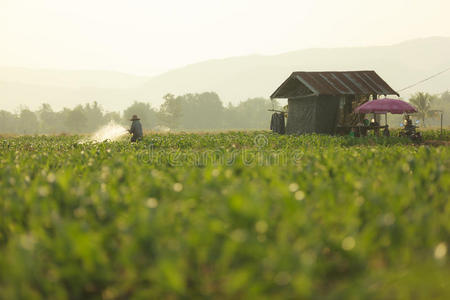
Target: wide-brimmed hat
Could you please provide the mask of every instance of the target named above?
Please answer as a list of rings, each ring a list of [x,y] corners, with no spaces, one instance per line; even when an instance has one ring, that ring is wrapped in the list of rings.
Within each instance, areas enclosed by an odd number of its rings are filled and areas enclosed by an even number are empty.
[[[139,120],[140,120],[137,115],[133,115],[131,119],[130,120],[130,121]]]

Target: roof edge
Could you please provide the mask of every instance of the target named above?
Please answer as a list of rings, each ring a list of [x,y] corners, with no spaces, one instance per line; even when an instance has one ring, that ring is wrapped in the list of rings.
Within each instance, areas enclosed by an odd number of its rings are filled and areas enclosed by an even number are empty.
[[[288,81],[294,78],[298,81],[313,93],[309,96],[318,95],[368,95],[372,94],[389,96],[387,95],[396,95],[400,97],[400,94],[387,84],[388,83],[373,70],[355,70],[351,71],[293,71],[290,75],[270,96],[271,99],[280,98],[285,98],[287,97],[279,94]],[[347,77],[349,79],[343,81],[343,76]]]

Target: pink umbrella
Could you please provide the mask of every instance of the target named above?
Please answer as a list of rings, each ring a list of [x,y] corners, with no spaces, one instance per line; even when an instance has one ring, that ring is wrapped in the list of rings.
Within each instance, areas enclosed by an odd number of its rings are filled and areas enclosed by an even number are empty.
[[[390,99],[386,98],[384,99],[380,99],[367,102],[356,108],[354,112],[361,113],[372,113],[383,114],[390,113],[394,114],[411,113],[417,112],[417,110],[410,104],[404,101],[396,99]]]

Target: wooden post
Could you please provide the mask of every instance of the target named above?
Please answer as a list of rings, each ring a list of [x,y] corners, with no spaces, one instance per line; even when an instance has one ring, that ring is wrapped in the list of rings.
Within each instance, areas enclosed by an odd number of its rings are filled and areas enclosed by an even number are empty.
[[[374,112],[374,117],[375,121],[379,123],[380,125],[381,123],[381,115],[379,114],[375,114]],[[377,94],[373,94],[372,96],[373,100],[377,100],[378,99],[378,95]]]

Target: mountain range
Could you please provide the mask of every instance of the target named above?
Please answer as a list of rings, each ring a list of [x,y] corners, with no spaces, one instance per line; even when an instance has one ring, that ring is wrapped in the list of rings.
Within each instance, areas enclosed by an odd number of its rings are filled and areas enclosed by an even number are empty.
[[[0,67],[0,109],[13,111],[22,105],[36,110],[42,103],[48,103],[55,109],[96,101],[107,110],[123,110],[134,101],[150,102],[155,108],[162,103],[162,96],[168,93],[178,94],[212,91],[217,92],[224,103],[230,102],[235,104],[252,97],[267,97],[294,71],[327,71],[374,70],[396,90],[403,88],[450,67],[450,37],[433,37],[413,40],[392,45],[384,46],[314,49],[307,49],[269,56],[253,55],[205,61],[169,71],[154,77],[148,77],[110,71],[70,70],[43,70],[9,67]],[[438,93],[450,89],[450,71],[400,94],[405,98],[415,91]]]

